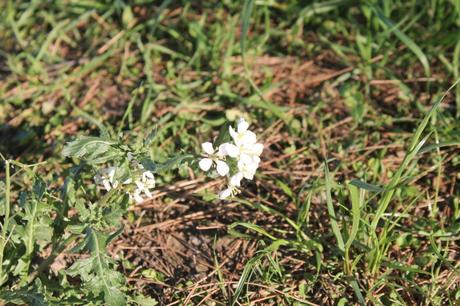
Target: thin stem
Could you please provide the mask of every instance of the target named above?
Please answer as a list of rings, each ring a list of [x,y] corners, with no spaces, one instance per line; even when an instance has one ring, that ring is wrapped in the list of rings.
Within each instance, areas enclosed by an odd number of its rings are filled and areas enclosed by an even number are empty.
[[[1,235],[0,248],[0,286],[6,281],[6,277],[3,274],[3,268],[4,250],[8,240],[7,231],[9,226],[10,214],[10,184],[11,186],[10,178],[10,164],[9,160],[5,160],[6,185],[5,192],[5,207],[4,222],[2,225]]]

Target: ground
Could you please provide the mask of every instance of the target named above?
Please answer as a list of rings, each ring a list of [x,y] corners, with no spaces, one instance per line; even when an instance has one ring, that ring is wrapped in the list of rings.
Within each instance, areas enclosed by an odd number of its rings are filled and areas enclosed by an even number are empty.
[[[191,165],[158,177],[153,199],[132,206],[123,218],[124,232],[107,247],[127,280],[130,292],[142,292],[164,305],[322,305],[371,304],[382,305],[456,305],[460,300],[459,254],[459,220],[458,145],[430,146],[437,143],[457,144],[459,140],[460,86],[448,90],[459,77],[460,39],[460,4],[455,1],[235,1],[62,1],[48,2],[20,0],[0,3],[0,152],[7,157],[25,164],[42,163],[36,171],[45,179],[54,181],[52,188],[58,189],[74,161],[61,155],[64,144],[80,135],[98,135],[97,127],[79,116],[80,109],[109,126],[122,129],[126,141],[135,141],[144,130],[158,129],[150,154],[159,161],[178,152],[200,154],[200,143],[214,139],[223,123],[245,117],[264,145],[261,165],[255,179],[245,183],[237,199],[222,201],[212,198],[224,181],[208,177]],[[68,249],[58,257],[51,268],[56,271],[69,267],[78,255]],[[15,193],[27,188],[27,179],[17,176],[13,182]],[[434,113],[428,111],[447,93]],[[422,120],[429,114],[425,127]]]

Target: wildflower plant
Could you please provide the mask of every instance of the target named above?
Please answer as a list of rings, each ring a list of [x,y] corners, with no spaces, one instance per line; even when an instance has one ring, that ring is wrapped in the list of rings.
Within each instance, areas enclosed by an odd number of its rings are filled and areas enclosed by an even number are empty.
[[[155,131],[146,132],[141,141],[132,141],[135,135],[116,133],[84,112],[82,117],[99,127],[99,136],[80,136],[65,145],[62,151],[63,156],[71,159],[76,164],[68,170],[64,183],[57,192],[27,166],[4,158],[7,176],[6,185],[1,186],[6,196],[3,226],[1,230],[0,251],[0,285],[9,284],[22,290],[1,293],[0,298],[16,304],[28,304],[37,299],[53,303],[69,304],[73,300],[85,301],[92,304],[123,305],[128,304],[153,305],[154,301],[141,295],[129,296],[125,277],[118,270],[118,263],[106,252],[106,247],[123,232],[122,219],[131,204],[140,203],[152,197],[157,178],[161,179],[162,173],[183,166],[195,166],[208,173],[214,172],[220,177],[226,177],[226,187],[218,194],[221,200],[239,193],[243,179],[252,180],[259,165],[263,145],[257,142],[256,134],[249,130],[249,123],[240,118],[235,128],[226,123],[214,143],[206,142],[201,145],[202,155],[180,153],[162,162],[156,161],[150,149],[155,138]],[[86,255],[73,261],[71,265],[57,272],[57,279],[71,287],[63,298],[55,299],[58,294],[43,284],[51,279],[43,271],[50,271],[50,266],[58,255],[65,250]],[[19,208],[12,210],[11,197],[10,171],[13,165],[31,175],[34,179],[31,192],[21,194]],[[50,254],[35,266],[37,252],[45,253]],[[79,286],[73,287],[69,285],[76,282]],[[32,268],[35,272],[29,273]]]

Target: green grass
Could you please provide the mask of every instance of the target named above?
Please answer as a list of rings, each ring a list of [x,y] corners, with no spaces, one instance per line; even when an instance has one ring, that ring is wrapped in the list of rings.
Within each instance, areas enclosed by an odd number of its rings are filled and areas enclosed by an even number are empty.
[[[248,183],[237,200],[222,202],[213,197],[217,186],[193,165],[166,172],[158,178],[154,201],[132,208],[123,216],[124,231],[115,241],[91,231],[93,239],[85,245],[88,250],[96,248],[103,278],[104,266],[117,266],[112,282],[123,274],[125,288],[135,305],[139,292],[158,301],[159,305],[264,305],[458,305],[460,301],[459,199],[460,86],[453,86],[459,78],[460,30],[460,2],[456,0],[410,1],[397,0],[363,1],[166,1],[3,1],[0,6],[0,151],[6,161],[2,167],[0,256],[20,254],[26,259],[14,272],[4,272],[17,262],[0,265],[0,290],[5,296],[15,291],[42,297],[50,303],[60,294],[84,299],[74,286],[80,281],[65,272],[77,258],[86,258],[86,249],[76,250],[72,242],[81,236],[66,235],[68,249],[55,240],[52,246],[33,246],[33,226],[39,226],[66,212],[71,191],[97,201],[89,171],[74,181],[87,189],[69,188],[69,178],[77,174],[70,169],[77,161],[62,157],[63,145],[81,135],[95,136],[107,126],[107,133],[122,134],[126,143],[142,145],[142,137],[152,132],[156,135],[146,149],[156,162],[164,162],[170,155],[199,153],[201,143],[215,137],[221,126],[241,116],[247,118],[265,146],[261,166],[254,181]],[[50,199],[61,193],[67,197],[52,208],[26,205],[21,192],[40,189],[37,180],[46,181],[50,188],[43,194]],[[18,225],[22,207],[30,214],[24,217],[41,223],[24,227],[24,249],[12,250],[8,227]],[[65,231],[63,225],[54,225],[55,234]],[[101,253],[106,240],[110,256]],[[40,203],[41,197],[29,203]]]

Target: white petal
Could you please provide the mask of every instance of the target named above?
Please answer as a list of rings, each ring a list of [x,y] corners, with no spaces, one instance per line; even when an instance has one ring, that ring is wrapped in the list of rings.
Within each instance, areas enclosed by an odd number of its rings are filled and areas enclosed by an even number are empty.
[[[96,184],[102,184],[103,178],[100,174],[98,174],[93,177],[93,178]]]
[[[141,194],[135,193],[133,197],[134,197],[135,200],[138,204],[143,202],[145,200],[139,195]]]
[[[109,183],[113,183],[114,181],[114,176],[116,171],[116,167],[110,167],[106,169],[109,181],[111,182]]]
[[[245,131],[245,132],[241,134],[239,141],[243,144],[246,145],[250,145],[255,144],[257,140],[256,141],[256,136],[254,132],[250,131]]]
[[[227,197],[231,196],[232,192],[232,189],[231,188],[227,188],[223,190],[219,193],[219,198],[222,200],[226,199]]]
[[[106,190],[106,191],[110,191],[112,188],[110,183],[109,180],[105,179],[102,182],[103,185]]]
[[[247,170],[249,171],[245,171],[244,174],[244,178],[249,180],[253,180],[255,173],[255,171]]]
[[[221,144],[218,149],[217,155],[221,158],[223,158],[228,155],[226,149],[226,144],[228,143],[223,143],[225,144]]]
[[[214,153],[214,149],[212,143],[208,142],[206,142],[201,144],[202,148],[202,150],[206,153],[210,155]]]
[[[217,162],[216,160],[216,169],[219,175],[224,176],[229,172],[229,166],[223,161],[218,160]]]
[[[131,183],[132,182],[132,178],[129,178],[122,183],[122,184],[126,185]]]
[[[152,172],[150,171],[146,171],[144,172],[143,172],[142,176],[143,180],[153,180],[154,178],[154,176]]]
[[[234,130],[232,126],[229,126],[229,133],[230,135],[233,139],[235,142],[238,138],[238,133]]]
[[[199,161],[199,166],[202,170],[206,172],[207,171],[209,170],[212,165],[212,160],[208,158],[204,158]]]
[[[248,161],[242,160],[239,161],[237,167],[238,165],[238,170],[243,173],[244,178],[249,179],[247,180],[252,180],[256,171],[258,167],[258,164],[254,163],[252,158],[251,157]]]
[[[150,189],[155,187],[155,180],[153,179],[148,179],[150,180],[146,180],[145,183],[147,189]]]
[[[242,164],[247,165],[253,164],[254,162],[254,160],[251,155],[245,154],[241,154],[239,158],[238,165]]]
[[[136,180],[135,183],[138,189],[142,191],[144,188],[145,190],[145,186],[144,183],[140,182],[142,181]]]
[[[220,157],[224,157],[228,155],[229,156],[235,158],[239,155],[239,148],[233,144],[229,143],[224,143],[219,146],[219,153],[218,153]]]
[[[249,122],[248,124],[244,119],[245,118],[241,118],[238,123],[237,127],[238,133],[244,133],[248,128],[249,126]]]
[[[151,198],[152,196],[151,192],[147,189],[146,190],[145,188],[144,193],[147,197],[147,198]]]
[[[241,186],[241,181],[243,177],[243,173],[239,172],[238,172],[230,178],[229,185],[232,186],[238,187]]]
[[[260,156],[263,151],[264,147],[262,143],[257,143],[255,144],[254,144],[253,148],[252,148],[255,155]]]
[[[240,150],[236,145],[228,143],[226,147],[226,150],[229,156],[235,158],[240,154]]]

